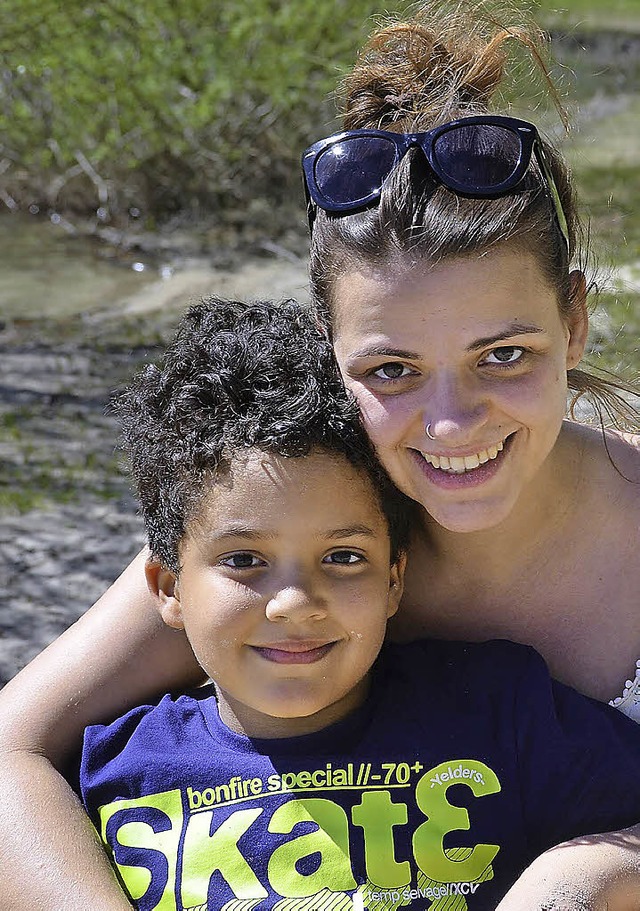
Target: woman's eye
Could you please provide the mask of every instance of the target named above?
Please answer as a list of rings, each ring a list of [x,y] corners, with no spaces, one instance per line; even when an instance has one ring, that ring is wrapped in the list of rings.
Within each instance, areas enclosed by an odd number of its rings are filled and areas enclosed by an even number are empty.
[[[398,362],[389,362],[379,367],[372,371],[372,375],[382,379],[397,379],[411,374],[411,370],[403,364]]]
[[[261,560],[253,554],[246,552],[238,552],[225,557],[220,561],[222,565],[235,569],[242,569],[253,568],[264,565],[264,561]]]
[[[487,354],[482,363],[493,364],[514,364],[521,360],[524,354],[524,348],[513,346],[506,346],[494,349]]]
[[[351,565],[362,562],[363,558],[361,555],[351,551],[345,550],[333,552],[326,557],[324,562],[337,565]]]

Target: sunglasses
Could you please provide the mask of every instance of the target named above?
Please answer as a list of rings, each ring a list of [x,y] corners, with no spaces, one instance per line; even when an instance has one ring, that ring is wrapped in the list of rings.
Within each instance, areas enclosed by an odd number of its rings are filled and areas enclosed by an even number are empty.
[[[474,198],[497,198],[513,192],[523,181],[534,154],[545,179],[554,205],[558,226],[569,249],[568,226],[556,185],[544,154],[538,131],[533,124],[512,117],[485,115],[454,120],[426,132],[404,133],[365,129],[340,132],[313,144],[303,153],[302,164],[308,196],[316,206],[333,213],[345,213],[368,206],[379,199],[384,181],[410,148],[421,148],[437,181],[457,195]]]

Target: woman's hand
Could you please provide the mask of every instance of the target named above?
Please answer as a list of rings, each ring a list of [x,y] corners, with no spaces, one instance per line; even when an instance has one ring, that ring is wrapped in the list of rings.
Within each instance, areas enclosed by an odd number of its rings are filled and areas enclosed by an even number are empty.
[[[500,903],[495,911],[640,911],[640,825],[624,831],[581,837],[548,850],[534,861],[524,872]]]

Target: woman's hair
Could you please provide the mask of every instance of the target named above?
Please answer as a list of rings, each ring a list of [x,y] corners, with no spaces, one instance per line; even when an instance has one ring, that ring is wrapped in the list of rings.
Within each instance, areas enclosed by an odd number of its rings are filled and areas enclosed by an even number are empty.
[[[360,419],[357,405],[345,388],[330,343],[309,309],[290,301],[279,304],[266,301],[248,303],[211,299],[189,309],[181,319],[176,335],[159,364],[147,366],[111,401],[122,427],[122,447],[128,457],[152,553],[170,570],[179,573],[179,546],[189,522],[194,519],[212,484],[225,475],[233,459],[250,450],[287,457],[303,457],[316,449],[345,458],[371,478],[388,525],[393,560],[406,546],[414,505],[394,488],[377,460]]]
[[[566,319],[581,302],[572,297],[568,268],[584,242],[585,232],[581,229],[569,169],[553,145],[542,138],[543,151],[557,188],[568,227],[569,250],[559,230],[553,196],[534,156],[522,184],[511,194],[497,199],[463,198],[435,182],[422,151],[414,148],[405,155],[383,185],[379,204],[348,214],[315,213],[311,242],[310,275],[312,294],[320,318],[330,327],[334,316],[336,280],[356,265],[399,268],[421,260],[433,265],[452,257],[477,255],[507,241],[514,248],[534,255],[547,282],[557,293],[561,315]],[[551,95],[565,125],[567,120],[548,72],[543,33],[523,17],[523,10],[505,0],[433,0],[418,7],[413,20],[390,22],[373,33],[341,87],[344,129],[374,128],[402,132],[424,131],[459,117],[506,112],[495,109],[494,99],[500,96],[515,52],[524,49]],[[634,391],[622,381],[594,375],[578,368],[568,371],[568,385],[577,397],[588,392],[600,415],[621,426],[637,415],[623,395]]]

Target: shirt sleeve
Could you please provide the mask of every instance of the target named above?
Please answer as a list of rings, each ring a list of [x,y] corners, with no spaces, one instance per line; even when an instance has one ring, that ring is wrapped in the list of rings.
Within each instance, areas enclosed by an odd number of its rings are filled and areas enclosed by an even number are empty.
[[[612,707],[589,698],[552,679],[542,658],[533,650],[529,650],[528,666],[519,683],[514,704],[519,769],[523,807],[530,847],[536,855],[557,843],[582,835],[618,830],[640,822],[640,727]]]

